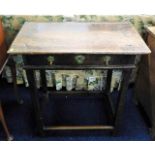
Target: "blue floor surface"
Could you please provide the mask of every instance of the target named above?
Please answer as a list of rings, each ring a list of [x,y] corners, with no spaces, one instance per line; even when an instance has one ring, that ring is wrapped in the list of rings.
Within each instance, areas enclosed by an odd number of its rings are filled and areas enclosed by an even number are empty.
[[[3,107],[7,123],[10,131],[14,137],[14,140],[19,141],[56,141],[54,140],[61,141],[118,141],[122,140],[123,141],[133,141],[137,140],[142,141],[151,140],[151,136],[149,134],[148,128],[143,119],[139,111],[139,110],[136,106],[133,101],[133,89],[131,88],[129,89],[127,94],[126,101],[124,116],[122,122],[122,126],[121,126],[119,134],[115,136],[110,135],[110,133],[106,133],[102,131],[59,131],[54,131],[49,134],[42,137],[35,135],[35,124],[32,104],[30,101],[29,92],[27,88],[20,87],[20,94],[24,100],[24,104],[20,105],[17,104],[12,89],[9,85],[6,89],[0,90],[0,96],[4,102]],[[66,100],[62,97],[51,97],[53,102],[49,103],[45,103],[43,107],[44,112],[45,124],[58,124],[56,125],[63,124],[90,124],[88,125],[95,124],[102,124],[104,121],[106,124],[106,119],[104,113],[103,99],[100,96],[99,98],[91,96],[92,97],[73,97]],[[5,135],[1,125],[0,126],[0,140],[5,140]]]

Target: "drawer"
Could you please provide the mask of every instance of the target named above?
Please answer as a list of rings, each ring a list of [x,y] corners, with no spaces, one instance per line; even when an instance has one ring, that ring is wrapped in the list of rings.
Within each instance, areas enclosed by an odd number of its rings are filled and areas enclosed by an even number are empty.
[[[54,65],[107,65],[105,66],[112,65],[121,65],[130,64],[134,64],[134,62],[135,56],[129,55],[100,55],[90,54],[92,55],[80,54],[77,55],[73,54],[61,54],[63,55],[57,54],[53,55],[26,55],[25,58],[25,64],[34,65],[49,65],[47,66]]]

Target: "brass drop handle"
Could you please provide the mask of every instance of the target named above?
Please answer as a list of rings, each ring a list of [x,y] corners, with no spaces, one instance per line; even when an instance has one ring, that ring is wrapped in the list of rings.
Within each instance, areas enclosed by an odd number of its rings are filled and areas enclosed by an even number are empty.
[[[103,62],[105,65],[109,65],[111,60],[111,57],[109,56],[104,56],[103,58]]]
[[[76,57],[75,55],[75,60],[77,64],[83,64],[85,59],[85,56],[83,55],[77,55]]]
[[[49,65],[52,65],[54,61],[54,56],[48,56],[47,59]]]

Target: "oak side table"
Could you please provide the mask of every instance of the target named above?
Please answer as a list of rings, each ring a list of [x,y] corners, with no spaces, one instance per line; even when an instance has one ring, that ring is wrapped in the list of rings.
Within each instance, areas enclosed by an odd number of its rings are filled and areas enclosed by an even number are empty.
[[[44,23],[26,22],[21,29],[12,44],[8,52],[9,55],[22,55],[24,60],[24,65],[23,67],[26,71],[30,87],[32,103],[33,102],[36,119],[36,125],[38,133],[42,134],[44,131],[55,130],[91,130],[95,129],[104,130],[111,130],[116,133],[121,126],[121,122],[125,101],[125,97],[132,69],[135,68],[135,59],[136,55],[150,54],[150,51],[134,27],[129,23],[124,22],[118,23],[77,23],[73,22],[59,23]],[[82,94],[87,95],[92,94],[102,94],[104,97],[104,102],[107,106],[107,116],[111,125],[107,125],[105,124],[101,125],[79,126],[45,126],[44,124],[40,100],[38,98],[38,90],[37,90],[34,71],[36,70],[40,70],[42,79],[42,86],[44,89],[46,94],[50,93],[47,88],[45,73],[46,69],[51,70],[85,70],[89,69],[104,70],[108,70],[106,88],[104,91],[54,91],[51,93],[65,95]],[[122,80],[117,102],[117,108],[114,107],[110,97],[110,88],[112,72],[115,69],[122,69]]]

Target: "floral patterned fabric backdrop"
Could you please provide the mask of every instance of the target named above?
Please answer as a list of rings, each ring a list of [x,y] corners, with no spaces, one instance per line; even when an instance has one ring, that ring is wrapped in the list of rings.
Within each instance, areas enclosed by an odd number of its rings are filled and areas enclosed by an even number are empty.
[[[76,15],[72,17],[56,16],[0,16],[2,20],[6,36],[6,41],[8,45],[9,46],[24,23],[25,21],[42,22],[72,22],[70,21],[79,22],[115,22],[128,21],[132,23],[141,35],[143,38],[145,35],[145,26],[148,25],[155,25],[155,16],[145,16],[147,15],[139,16],[103,16],[89,15],[91,16],[85,15],[80,15],[76,16]],[[64,85],[68,91],[74,89],[79,90],[84,89],[93,90],[97,90],[104,89],[104,88],[106,81],[106,71],[90,70],[82,71],[50,71],[46,71],[47,84],[49,87],[56,86],[56,90],[60,90]],[[17,72],[17,83],[20,84],[24,84],[28,87],[28,84],[25,71],[23,70],[21,66],[23,62],[21,55],[14,57],[15,62],[16,60]],[[111,87],[111,92],[115,87],[119,89],[119,84],[121,80],[121,71],[117,70],[113,71]],[[12,82],[12,79],[10,69],[7,65],[5,71],[4,77],[7,78],[8,82]],[[37,82],[37,86],[40,87],[40,75],[39,71],[36,71]],[[132,83],[135,79],[137,70],[135,70],[132,75],[131,80]],[[137,59],[136,63],[138,63],[140,58],[138,56]]]

